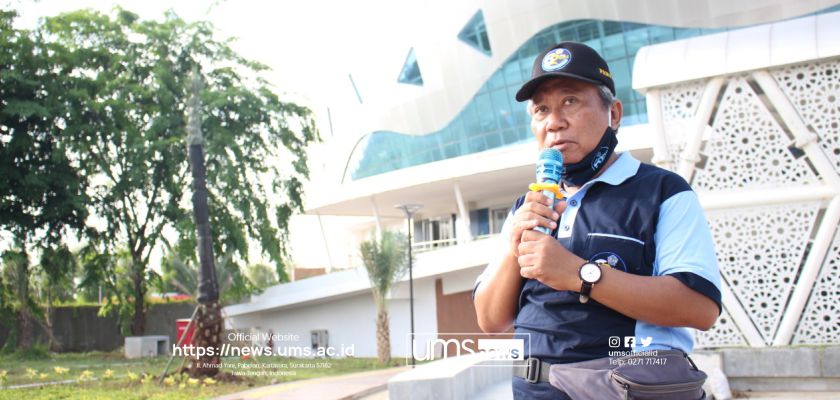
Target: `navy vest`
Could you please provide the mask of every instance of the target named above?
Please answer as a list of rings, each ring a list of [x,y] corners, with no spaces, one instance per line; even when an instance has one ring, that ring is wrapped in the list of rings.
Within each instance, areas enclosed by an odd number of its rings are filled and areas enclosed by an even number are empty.
[[[598,181],[589,188],[580,202],[580,208],[574,221],[571,236],[557,239],[566,248],[581,258],[591,261],[598,259],[606,261],[614,268],[638,275],[651,276],[656,255],[654,236],[658,221],[660,205],[672,196],[691,188],[679,175],[650,165],[641,164],[636,174],[617,186]],[[516,336],[526,339],[525,351],[531,355],[549,363],[566,363],[606,357],[610,350],[630,351],[630,347],[610,347],[609,337],[635,336],[635,320],[610,309],[592,299],[584,304],[580,303],[578,292],[558,291],[532,279],[526,279],[519,297],[518,311],[514,324]],[[512,207],[513,212],[525,202],[522,195]]]

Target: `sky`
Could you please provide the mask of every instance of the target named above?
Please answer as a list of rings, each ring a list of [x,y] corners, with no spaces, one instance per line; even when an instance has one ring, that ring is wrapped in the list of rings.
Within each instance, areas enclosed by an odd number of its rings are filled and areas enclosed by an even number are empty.
[[[396,76],[402,65],[419,18],[411,18],[431,3],[381,0],[356,0],[352,1],[330,0],[311,1],[297,0],[195,0],[183,1],[161,0],[128,1],[124,0],[42,0],[34,1],[11,0],[4,2],[19,11],[18,28],[34,28],[39,18],[88,7],[108,14],[116,5],[138,14],[141,18],[161,20],[166,10],[171,9],[187,22],[200,20],[209,21],[217,28],[217,39],[236,37],[232,48],[245,57],[268,65],[272,70],[264,75],[280,93],[290,92],[312,102],[334,106],[347,102],[357,101],[350,90],[348,74],[372,74],[387,73]],[[374,91],[376,87],[366,86],[365,90]]]

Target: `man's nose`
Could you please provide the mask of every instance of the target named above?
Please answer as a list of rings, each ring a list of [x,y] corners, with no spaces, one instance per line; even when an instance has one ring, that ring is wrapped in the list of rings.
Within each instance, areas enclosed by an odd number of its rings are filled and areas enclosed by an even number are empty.
[[[555,110],[550,113],[546,118],[546,132],[556,132],[566,128],[568,123],[566,119],[564,114],[559,110]]]

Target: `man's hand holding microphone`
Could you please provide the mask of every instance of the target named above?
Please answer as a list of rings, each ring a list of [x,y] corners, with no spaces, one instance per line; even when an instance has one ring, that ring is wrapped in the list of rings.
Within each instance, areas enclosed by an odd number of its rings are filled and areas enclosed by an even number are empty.
[[[544,284],[557,290],[578,290],[580,286],[578,268],[586,261],[570,252],[557,241],[550,233],[558,227],[559,220],[566,207],[566,202],[554,200],[563,196],[557,188],[562,172],[562,154],[554,149],[546,149],[541,154],[537,166],[537,184],[531,186],[532,191],[527,193],[523,203],[513,215],[509,252],[515,257],[520,268],[520,275],[525,278],[537,280]]]

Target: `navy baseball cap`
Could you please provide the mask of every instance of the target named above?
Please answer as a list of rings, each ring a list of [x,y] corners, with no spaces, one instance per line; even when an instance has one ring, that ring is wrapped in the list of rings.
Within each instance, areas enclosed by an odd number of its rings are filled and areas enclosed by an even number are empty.
[[[549,79],[557,77],[568,77],[595,84],[605,84],[615,96],[615,87],[606,61],[593,49],[585,44],[574,42],[563,42],[540,53],[534,63],[530,80],[524,83],[516,94],[515,99],[520,102],[529,100],[539,85]]]

